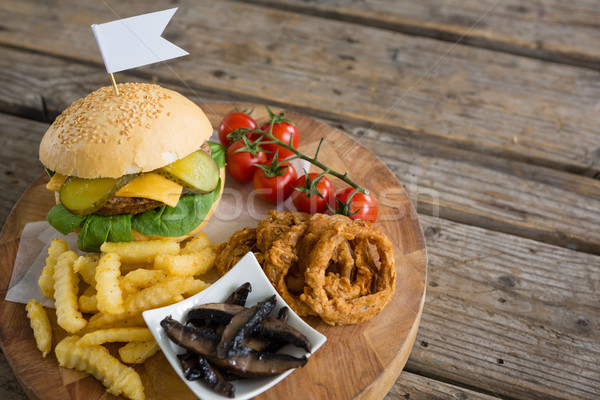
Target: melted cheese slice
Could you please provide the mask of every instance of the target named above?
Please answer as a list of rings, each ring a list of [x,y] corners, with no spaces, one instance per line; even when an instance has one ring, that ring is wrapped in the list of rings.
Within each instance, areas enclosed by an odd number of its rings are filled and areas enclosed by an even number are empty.
[[[46,187],[47,189],[52,191],[59,192],[66,179],[66,176],[55,173],[47,184]]]
[[[116,192],[114,196],[129,197],[140,197],[160,201],[172,207],[176,207],[183,190],[182,186],[156,173],[151,172],[142,174],[131,181]]]

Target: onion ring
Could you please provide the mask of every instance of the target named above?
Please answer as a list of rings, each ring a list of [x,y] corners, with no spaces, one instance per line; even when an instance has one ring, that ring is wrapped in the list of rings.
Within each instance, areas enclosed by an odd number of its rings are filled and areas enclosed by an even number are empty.
[[[271,244],[269,250],[265,255],[263,267],[264,272],[275,288],[284,300],[299,316],[316,315],[314,311],[300,300],[298,296],[290,292],[288,285],[289,274],[294,271],[294,278],[300,281],[295,283],[304,287],[303,277],[304,273],[298,260],[298,256],[294,250],[304,235],[308,226],[305,222],[301,224],[293,226],[282,237]]]
[[[279,212],[271,210],[266,218],[263,219],[258,222],[256,232],[256,239],[258,248],[263,252],[267,252],[273,243],[287,233],[291,227],[304,223],[310,218],[310,215],[306,213],[293,211]]]
[[[217,255],[215,262],[215,266],[220,276],[222,276],[235,266],[244,255],[251,251],[253,251],[260,264],[262,261],[263,257],[262,253],[257,252],[256,241],[256,229],[250,228],[245,228],[236,232],[230,237],[226,243],[215,245],[215,251]]]
[[[300,316],[316,315],[330,325],[354,324],[368,320],[381,311],[393,298],[396,276],[393,245],[384,233],[369,222],[354,220],[342,215],[308,214],[290,211],[280,212],[271,211],[267,217],[258,222],[256,229],[246,228],[233,234],[226,243],[215,246],[218,256],[215,264],[221,276],[232,267],[249,251],[254,252],[267,277],[288,305]]]
[[[338,227],[324,232],[311,253],[310,261],[305,272],[305,279],[307,288],[299,298],[327,323],[333,325],[355,324],[368,320],[381,311],[392,299],[395,287],[396,270],[393,254],[393,246],[389,240],[382,232],[367,225],[361,227],[355,224]],[[380,263],[375,279],[371,284],[372,291],[368,294],[354,298],[347,299],[340,295],[331,297],[325,287],[329,283],[326,274],[327,269],[336,247],[345,241],[366,240],[375,244]],[[364,264],[359,272],[364,273],[366,267]]]

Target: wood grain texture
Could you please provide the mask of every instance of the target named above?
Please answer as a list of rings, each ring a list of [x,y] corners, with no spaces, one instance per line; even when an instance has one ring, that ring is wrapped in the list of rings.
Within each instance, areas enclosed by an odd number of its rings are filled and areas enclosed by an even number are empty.
[[[599,107],[600,79],[599,3],[593,0],[465,1],[316,0],[194,1],[176,1],[180,8],[164,35],[193,54],[187,57],[131,71],[135,74],[117,74],[117,81],[156,81],[179,90],[197,102],[215,99],[275,104],[332,121],[376,154],[405,186],[425,228],[430,258],[427,295],[421,325],[408,363],[385,400],[442,398],[477,399],[600,399],[599,367],[599,280],[598,233],[598,184],[575,174],[600,177]],[[159,1],[101,2],[6,0],[0,4],[0,155],[0,225],[28,182],[40,174],[34,141],[43,125],[5,114],[49,122],[70,102],[108,83],[89,25],[167,7]],[[20,367],[48,382],[65,381],[61,399],[80,393],[84,399],[102,396],[103,390],[93,379],[63,370],[58,376],[23,356]],[[0,356],[0,399],[38,398],[26,381],[21,389]],[[165,398],[177,380],[145,381],[152,396]],[[2,315],[2,325],[23,329],[21,309],[12,319]],[[0,241],[0,255],[15,252],[16,240]],[[2,235],[19,235],[22,223],[7,225]],[[155,374],[165,374],[160,360],[145,366]],[[365,343],[381,340],[377,330],[365,335]],[[0,338],[18,347],[18,337]],[[7,285],[8,274],[1,274],[0,285]],[[15,210],[20,222],[30,217]],[[406,202],[392,214],[399,217]]]
[[[487,395],[479,392],[439,381],[405,371],[403,371],[393,388],[386,396],[383,400],[426,400],[430,399],[443,400],[497,400],[499,397]]]
[[[430,269],[428,295],[421,326],[408,366],[410,372],[421,373],[488,391],[500,386],[502,395],[528,398],[560,396],[561,387],[574,388],[572,398],[588,398],[600,389],[590,375],[599,368],[591,360],[598,355],[598,304],[594,294],[600,289],[597,272],[600,263],[599,258],[522,239],[509,235],[499,234],[426,216],[423,212],[421,218],[429,245]],[[490,173],[499,165],[484,158],[469,161],[470,157],[447,148],[408,140],[393,143],[384,133],[372,132],[365,136],[360,128],[342,127],[368,148],[374,148],[404,183],[417,206],[428,198],[424,185],[426,167],[434,158],[447,168],[439,168],[427,179],[436,182],[433,189],[452,179],[442,174],[440,170],[459,170],[462,164],[481,164],[488,178],[503,182],[496,176],[521,176],[515,186],[527,188],[530,184],[527,178],[564,188],[561,198],[571,190],[583,197],[593,194],[591,186],[578,184],[579,177],[556,178],[555,170],[540,174],[528,173],[531,166],[522,166],[520,175]],[[32,135],[44,125],[9,116],[15,126],[14,131]],[[423,390],[423,394],[436,390],[436,381],[432,380],[420,389],[415,387],[413,393]],[[400,400],[401,390],[387,395]],[[476,181],[472,181],[471,191],[477,193]],[[515,197],[515,204],[526,201],[520,196]],[[390,154],[399,154],[395,159],[404,161],[392,161]],[[402,167],[405,162],[407,166],[423,165],[418,168]],[[372,146],[376,141],[387,146]],[[403,373],[395,386],[401,385]],[[564,369],[568,374],[559,374]],[[469,347],[460,344],[471,343]]]
[[[0,398],[14,400],[27,400],[27,398],[23,392],[23,391],[16,379],[14,374],[4,356],[0,351]]]
[[[407,367],[409,371],[487,391],[501,387],[503,396],[530,398],[561,397],[563,388],[576,388],[570,398],[589,398],[598,392],[598,384],[589,376],[599,369],[589,359],[598,356],[598,340],[590,340],[598,331],[598,302],[594,295],[600,288],[596,271],[600,263],[596,257],[525,240],[509,235],[499,234],[422,215],[430,256],[430,270],[428,294],[419,334]],[[402,147],[397,159],[417,165],[431,157],[432,144],[411,141],[390,143],[389,137],[383,135],[376,140],[387,145],[374,147],[405,184],[417,206],[427,198],[426,193],[420,193],[414,185],[424,179],[425,175],[405,173],[389,156]],[[437,158],[445,163],[467,161],[469,157],[452,157],[453,149],[435,146]],[[527,179],[544,178],[545,174],[527,173],[529,167],[523,166],[520,186],[527,187]],[[423,391],[423,397],[435,390],[437,381],[433,380],[410,393]],[[23,119],[15,119],[16,131],[39,128]],[[371,132],[360,143],[372,148],[375,133]],[[364,131],[346,126],[346,130],[357,138],[364,135]],[[402,400],[405,393],[394,389],[388,396]],[[569,180],[551,178],[546,183],[561,182],[557,187],[565,185]],[[573,185],[569,190],[586,187],[573,178]],[[484,157],[472,162],[486,165]],[[440,185],[444,180],[441,174],[437,179]],[[493,171],[494,162],[486,164]],[[401,385],[403,373],[395,386]],[[448,169],[459,168],[448,163]],[[579,190],[580,195],[585,197],[586,191]],[[472,190],[476,191],[478,186],[472,183]],[[490,174],[489,179],[496,179],[496,175]]]
[[[600,181],[592,178],[454,148],[397,136],[383,132],[341,125],[342,129],[348,132],[363,145],[379,156],[403,183],[420,213],[430,215],[526,237],[576,250],[600,254],[600,214]],[[392,198],[383,200],[393,202]]]
[[[590,399],[600,397],[600,336],[599,332],[600,310],[598,295],[600,288],[600,257],[544,244],[530,240],[421,215],[429,252],[429,267],[427,299],[417,339],[406,369],[411,372],[487,392],[503,398],[536,399]]]
[[[598,138],[600,122],[596,107],[599,92],[600,72],[550,63],[517,56],[411,36],[341,21],[325,20],[321,18],[228,1],[214,2],[184,2],[179,3],[180,11],[164,35],[189,51],[192,55],[166,64],[140,68],[136,73],[143,77],[158,76],[160,81],[185,85],[200,93],[207,91],[273,104],[281,104],[319,116],[353,121],[369,127],[376,125],[378,129],[417,136],[480,152],[576,172],[594,175],[600,171]],[[6,18],[0,43],[51,54],[55,56],[100,66],[100,58],[88,25],[114,19],[116,15],[133,15],[144,9],[159,9],[159,4],[135,1],[81,4],[73,0],[63,2],[60,14],[31,0],[7,0],[4,11]],[[253,15],[252,20],[230,24],[228,15]]]
[[[497,1],[427,0],[413,0],[398,2],[383,0],[322,0],[317,2],[302,0],[250,0],[253,4],[259,3],[270,7],[326,17],[418,35],[463,43],[542,59],[574,64],[596,69],[600,69],[600,33],[597,22],[600,17],[600,4],[591,0],[577,0],[566,2],[558,0],[539,0],[524,2],[516,0]]]
[[[0,46],[0,111],[29,119],[50,123],[69,105],[76,100],[103,86],[111,85],[105,70],[95,65],[55,57],[51,55]],[[174,86],[166,82],[160,81],[161,86],[171,87],[184,92],[193,100],[200,102],[216,98],[214,94],[207,90],[195,91],[179,82],[179,86]],[[119,82],[159,82],[159,78],[153,75],[135,75],[124,73],[118,73]],[[221,96],[220,100],[235,100],[235,98]]]
[[[405,185],[411,197],[421,212],[473,225],[481,226],[594,253],[600,252],[600,233],[597,228],[600,216],[593,211],[600,208],[600,181],[568,173],[454,147],[452,143],[442,144],[411,135],[403,135],[374,127],[361,127],[351,123],[338,124],[333,118],[329,123],[338,125],[385,162]],[[45,73],[46,79],[30,80],[30,91],[46,99],[46,114],[54,116],[76,99],[84,96],[99,85],[106,84],[106,74],[87,65],[71,63],[48,56],[9,50],[10,59],[19,59],[18,69],[22,70],[24,75]],[[7,133],[16,139],[21,131],[31,139],[46,131],[44,126],[8,117]],[[201,104],[209,100],[211,95],[175,85],[167,85]],[[11,102],[11,79],[0,85],[0,108]],[[37,143],[25,144],[15,140],[15,155],[22,151],[32,155]],[[36,176],[29,168],[38,168],[35,160],[27,159],[28,180]],[[11,207],[18,195],[6,191],[6,204]],[[62,79],[64,67],[75,73],[67,80]],[[36,69],[35,65],[47,65],[47,69]],[[13,104],[16,109],[20,99],[16,98]],[[7,184],[16,175],[6,177]],[[0,76],[6,69],[0,68]],[[387,200],[393,203],[393,195]],[[521,145],[512,143],[513,148]]]
[[[389,235],[395,246],[398,274],[396,296],[380,314],[365,323],[344,327],[331,327],[316,319],[310,319],[309,323],[328,337],[327,343],[314,355],[306,366],[293,372],[291,376],[258,398],[263,399],[290,398],[290,394],[298,398],[359,399],[383,398],[395,381],[409,356],[417,331],[424,299],[426,268],[425,244],[421,228],[411,203],[405,193],[406,213],[401,217],[391,207],[381,206],[379,226]],[[28,397],[35,399],[87,399],[106,398],[105,392],[97,381],[58,367],[53,355],[41,360],[30,330],[23,305],[4,301],[0,305],[0,320],[12,322],[0,325],[0,342],[5,355],[21,380]],[[352,177],[376,193],[392,187],[402,191],[402,186],[390,171],[369,152],[340,132],[308,117],[291,112],[287,114],[305,134],[301,146],[310,146],[323,136],[331,139],[331,149],[335,152],[348,155],[349,159],[357,162],[346,165]],[[43,173],[25,193],[9,217],[0,237],[0,266],[4,272],[0,278],[0,296],[5,296],[21,229],[27,221],[42,219],[54,203],[53,194],[45,189],[46,177]],[[188,389],[176,378],[165,384],[162,378],[164,371],[170,369],[164,357],[158,356],[137,369],[148,386],[147,399],[162,399],[168,397],[182,399],[191,398]],[[231,103],[206,103],[205,108],[213,124],[232,108]],[[307,387],[311,388],[309,393],[304,392]]]
[[[2,157],[0,157],[0,187],[10,189],[0,191],[0,224],[3,224],[11,210],[21,194],[44,169],[38,160],[38,149],[41,138],[48,126],[47,124],[3,114],[0,114],[0,147],[2,151]]]

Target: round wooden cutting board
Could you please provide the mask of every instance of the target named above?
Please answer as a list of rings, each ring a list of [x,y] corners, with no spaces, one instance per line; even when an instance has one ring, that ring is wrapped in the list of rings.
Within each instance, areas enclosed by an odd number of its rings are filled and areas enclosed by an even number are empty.
[[[406,362],[415,340],[424,301],[427,265],[425,243],[421,227],[414,209],[401,184],[387,167],[369,151],[340,131],[306,116],[292,112],[285,112],[286,117],[295,123],[301,134],[300,150],[312,156],[321,137],[326,138],[318,157],[321,161],[339,171],[347,170],[352,179],[369,189],[377,197],[379,208],[378,226],[390,237],[395,246],[397,281],[394,299],[382,312],[369,321],[357,325],[332,327],[315,318],[306,321],[327,337],[327,342],[310,359],[306,366],[295,371],[288,377],[257,398],[264,399],[368,399],[383,398],[398,377]],[[0,342],[4,353],[29,398],[47,400],[81,399],[90,400],[113,398],[94,377],[59,367],[53,353],[43,359],[36,347],[23,304],[1,300],[0,305]],[[12,211],[0,235],[0,298],[5,298],[23,227],[29,222],[43,220],[47,212],[54,204],[54,194],[45,189],[46,177],[41,175],[25,192]],[[147,399],[191,399],[195,398],[175,374],[164,357],[159,353],[136,368],[143,380]],[[266,119],[267,113],[262,105],[211,102],[200,104],[216,128],[224,115],[235,109],[254,109],[253,116],[259,121]],[[333,181],[338,188],[344,183]]]

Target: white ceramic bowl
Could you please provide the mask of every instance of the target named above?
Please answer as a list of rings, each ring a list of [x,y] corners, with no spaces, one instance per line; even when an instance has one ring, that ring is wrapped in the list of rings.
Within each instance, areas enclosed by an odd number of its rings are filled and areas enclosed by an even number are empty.
[[[185,351],[172,342],[166,335],[160,323],[165,317],[170,316],[176,320],[183,322],[189,310],[197,305],[214,302],[223,302],[236,289],[245,282],[250,282],[252,289],[248,297],[246,306],[250,307],[274,294],[277,296],[277,304],[274,310],[273,315],[286,304],[276,291],[265,275],[256,259],[252,253],[248,253],[228,273],[202,292],[181,302],[161,308],[143,312],[143,318],[153,334],[162,351],[177,373],[193,392],[197,396],[202,399],[227,399],[200,381],[189,381],[184,377],[180,362],[176,355]],[[241,379],[232,382],[235,387],[235,399],[249,399],[265,391],[289,375],[293,369],[281,374],[266,378]],[[310,341],[313,353],[326,342],[326,337],[315,330],[307,324],[290,309],[287,323],[302,332]],[[296,356],[310,355],[303,350],[292,346],[287,346],[286,353]]]

